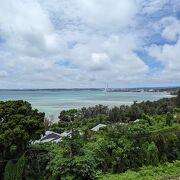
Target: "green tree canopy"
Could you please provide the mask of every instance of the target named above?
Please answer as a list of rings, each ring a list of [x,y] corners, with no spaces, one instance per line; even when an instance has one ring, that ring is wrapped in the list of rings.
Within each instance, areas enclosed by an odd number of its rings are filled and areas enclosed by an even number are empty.
[[[7,102],[0,101],[0,161],[1,161],[0,165],[0,169],[3,169],[4,165],[4,160],[14,159],[15,158],[19,158],[23,154],[27,147],[31,142],[32,141],[38,139],[43,132],[44,130],[43,124],[44,118],[44,113],[37,112],[39,111],[37,110],[33,110],[30,103],[23,101],[19,100],[21,101],[5,101]]]
[[[171,126],[173,122],[173,116],[169,111],[166,116],[166,125],[167,125]]]
[[[61,112],[58,118],[59,118],[60,121],[68,122],[72,121],[76,120],[75,119],[78,115],[78,110],[76,109],[71,109],[69,110],[65,110],[61,111]]]
[[[176,103],[177,107],[180,108],[180,89],[179,89],[177,94]]]

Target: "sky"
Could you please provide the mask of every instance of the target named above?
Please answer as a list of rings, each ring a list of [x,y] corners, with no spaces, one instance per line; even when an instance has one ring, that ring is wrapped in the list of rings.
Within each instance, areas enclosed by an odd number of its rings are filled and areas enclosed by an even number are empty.
[[[108,83],[110,87],[136,87],[169,86],[180,86],[180,0],[30,0],[0,0],[0,89],[43,88],[85,88],[104,87]]]

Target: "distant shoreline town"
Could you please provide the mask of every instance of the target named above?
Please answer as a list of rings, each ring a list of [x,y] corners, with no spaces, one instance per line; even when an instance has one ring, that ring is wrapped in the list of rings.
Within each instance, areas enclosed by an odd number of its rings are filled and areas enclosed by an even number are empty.
[[[3,90],[10,91],[98,91],[115,92],[165,92],[169,93],[173,95],[175,95],[180,87],[142,87],[140,88],[59,88],[37,89],[0,89],[0,91],[5,91]]]

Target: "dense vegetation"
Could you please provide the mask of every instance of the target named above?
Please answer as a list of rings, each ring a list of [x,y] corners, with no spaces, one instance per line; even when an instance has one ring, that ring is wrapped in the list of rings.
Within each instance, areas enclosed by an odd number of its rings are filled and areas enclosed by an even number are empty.
[[[146,173],[150,172],[154,173],[161,169],[167,170],[165,165],[158,166],[158,165],[176,160],[180,160],[180,90],[178,96],[173,98],[166,98],[153,102],[148,101],[140,103],[134,102],[133,106],[125,106],[115,107],[111,109],[105,106],[99,105],[79,110],[74,109],[66,111],[62,111],[59,116],[59,123],[53,124],[47,120],[44,121],[44,114],[32,109],[29,103],[22,101],[14,101],[0,102],[0,155],[1,177],[6,180],[13,179],[17,180],[20,179],[43,179],[55,180],[62,179],[90,179],[101,178],[103,174],[120,173],[127,171],[133,177],[138,177],[142,172],[145,178]],[[41,134],[48,129],[58,132],[62,132],[66,130],[72,130],[71,138],[64,138],[62,142],[56,143],[32,144],[31,142],[36,139],[39,139]],[[104,123],[108,126],[101,129],[97,132],[93,132],[89,129],[100,123]],[[149,165],[157,166],[154,171],[152,166],[149,170]],[[180,162],[176,161],[174,167]],[[173,175],[176,175],[177,167]],[[123,174],[122,177],[126,177],[127,174]],[[148,179],[151,174],[147,174]],[[133,171],[140,171],[136,173]],[[172,175],[167,173],[166,175]]]
[[[20,101],[12,101],[2,102],[1,100],[0,105],[0,172],[1,176],[3,173],[2,171],[7,161],[11,159],[14,159],[14,161],[22,156],[26,151],[31,142],[31,141],[35,140],[40,137],[40,136],[44,131],[43,123],[44,119],[44,113],[40,113],[36,110],[33,110],[31,106],[28,102]]]
[[[180,165],[180,161],[176,161],[172,163],[166,163],[162,165],[156,166],[158,167],[150,166],[141,168],[140,171],[136,171],[128,170],[127,172],[115,175],[110,174],[100,178],[103,180],[125,180],[123,179],[132,180],[155,180],[153,179],[166,180],[170,179],[173,180],[178,180],[180,175],[180,169],[179,171]]]

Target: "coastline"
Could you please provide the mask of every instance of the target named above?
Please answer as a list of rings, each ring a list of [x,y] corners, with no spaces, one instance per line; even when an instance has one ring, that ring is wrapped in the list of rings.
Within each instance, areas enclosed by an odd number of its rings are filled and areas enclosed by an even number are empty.
[[[13,90],[8,91],[4,90],[0,90],[0,100],[4,101],[9,100],[23,100],[27,101],[31,103],[33,108],[35,108],[42,112],[46,112],[45,113],[47,117],[53,115],[56,122],[58,116],[62,110],[75,109],[80,109],[83,107],[89,107],[94,106],[100,104],[110,107],[124,105],[131,105],[135,101],[140,102],[149,100],[151,101],[158,100],[162,98],[166,98],[175,97],[168,92],[131,92],[107,92],[96,90],[91,91],[87,90],[78,90],[73,91],[73,90],[69,91],[63,90],[32,90],[34,91],[28,90],[22,90],[18,91],[18,90],[13,91]]]

